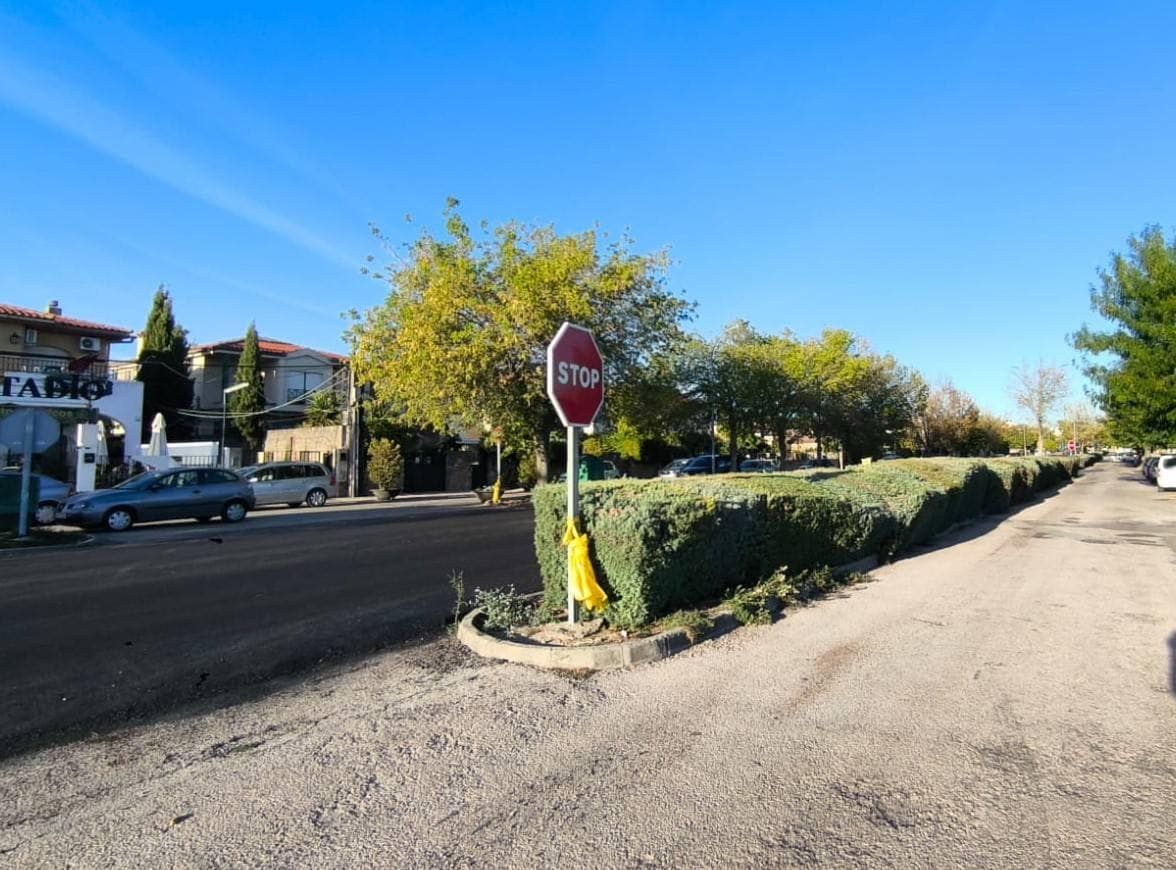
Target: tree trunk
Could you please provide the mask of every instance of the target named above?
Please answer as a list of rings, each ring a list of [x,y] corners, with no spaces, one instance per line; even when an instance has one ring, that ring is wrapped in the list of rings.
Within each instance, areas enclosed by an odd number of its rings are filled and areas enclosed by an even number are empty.
[[[787,450],[788,441],[787,440],[787,430],[782,427],[776,430],[775,434],[777,451],[779,456],[780,469],[783,469],[784,464],[789,458]]]
[[[533,447],[537,483],[549,483],[552,478],[550,464],[550,432],[546,431],[539,434]]]
[[[729,446],[729,450],[731,462],[731,471],[738,471],[738,457],[737,426],[736,418],[732,415],[729,419],[729,435],[730,441]]]

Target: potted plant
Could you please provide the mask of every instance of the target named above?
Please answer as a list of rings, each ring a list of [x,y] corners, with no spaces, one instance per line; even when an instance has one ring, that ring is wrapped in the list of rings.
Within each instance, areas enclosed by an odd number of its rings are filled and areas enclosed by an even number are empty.
[[[404,463],[399,445],[390,439],[382,438],[373,440],[369,446],[367,455],[368,475],[374,485],[373,494],[377,501],[389,501],[401,492],[403,484]]]

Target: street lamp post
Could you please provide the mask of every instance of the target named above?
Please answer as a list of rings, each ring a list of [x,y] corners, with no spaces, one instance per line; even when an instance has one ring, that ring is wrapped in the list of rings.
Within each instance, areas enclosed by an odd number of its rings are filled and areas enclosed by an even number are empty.
[[[250,385],[247,381],[228,387],[222,389],[222,424],[220,432],[220,439],[218,449],[218,464],[225,464],[224,455],[224,450],[226,437],[227,417],[227,409],[228,395],[246,388]]]

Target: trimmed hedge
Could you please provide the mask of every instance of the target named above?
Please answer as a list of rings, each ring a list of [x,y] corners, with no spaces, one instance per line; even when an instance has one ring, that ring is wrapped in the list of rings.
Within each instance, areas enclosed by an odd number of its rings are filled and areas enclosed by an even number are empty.
[[[825,565],[840,565],[868,556],[888,557],[914,544],[924,543],[953,524],[987,513],[1001,512],[1078,474],[1082,457],[1057,458],[945,459],[898,460],[847,469],[777,474],[727,475],[668,480],[616,480],[583,484],[581,491],[581,525],[589,535],[596,576],[610,596],[608,620],[619,628],[642,626],[674,611],[716,599],[732,587],[756,585],[786,566],[792,572]],[[536,551],[544,581],[546,608],[560,609],[566,600],[566,554],[561,542],[565,519],[565,487],[549,484],[533,491]]]

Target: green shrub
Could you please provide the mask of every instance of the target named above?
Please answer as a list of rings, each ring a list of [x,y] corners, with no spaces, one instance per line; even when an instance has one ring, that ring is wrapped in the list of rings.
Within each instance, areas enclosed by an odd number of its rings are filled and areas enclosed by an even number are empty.
[[[581,489],[581,526],[589,535],[597,578],[611,598],[606,616],[616,627],[636,627],[669,612],[719,598],[728,588],[756,585],[784,565],[800,568],[851,561],[877,553],[894,538],[898,525],[880,502],[840,496],[793,475],[748,475],[669,480],[628,480],[585,483]],[[544,581],[545,599],[552,607],[566,596],[566,554],[561,543],[565,518],[565,488],[561,485],[538,486],[533,497],[536,520],[536,550]]]
[[[857,466],[841,471],[823,472],[807,476],[810,482],[836,493],[850,497],[864,497],[882,503],[895,519],[893,537],[881,555],[891,555],[912,544],[924,543],[948,524],[949,500],[946,493],[933,485],[901,462],[887,462],[869,466]]]
[[[1012,505],[1021,503],[1032,497],[1034,491],[1033,478],[1036,472],[1030,473],[1030,467],[1024,460],[999,458],[985,461],[985,465],[988,471],[989,483],[985,501],[985,513],[1001,513],[1008,510]]]
[[[784,565],[801,577],[808,569],[844,564],[869,556],[886,557],[930,538],[954,524],[1028,500],[1033,493],[1069,479],[1076,465],[1053,458],[1006,458],[989,460],[947,459],[899,460],[848,469],[788,474],[724,475],[672,480],[622,480],[585,483],[581,488],[581,526],[589,535],[593,564],[610,600],[605,617],[619,628],[639,627],[674,611],[718,600],[727,592],[748,619],[759,621],[762,590],[750,592],[779,574]],[[566,555],[561,543],[565,519],[565,489],[561,484],[537,487],[533,496],[536,552],[544,582],[544,607],[555,609],[566,599]]]
[[[525,451],[519,455],[517,467],[517,482],[520,487],[526,490],[532,489],[535,485],[538,479],[538,474],[535,455],[532,451]]]
[[[660,620],[659,625],[662,631],[666,631],[681,628],[685,630],[689,642],[693,644],[713,629],[714,623],[710,617],[698,610],[680,610]]]
[[[503,630],[516,626],[528,624],[533,616],[534,608],[529,598],[517,592],[512,584],[506,588],[486,590],[475,588],[472,601],[472,605],[483,610],[485,614],[484,626],[489,629]]]
[[[396,442],[385,438],[373,440],[368,447],[367,460],[367,474],[377,489],[399,491],[403,486],[404,463],[400,447]]]

